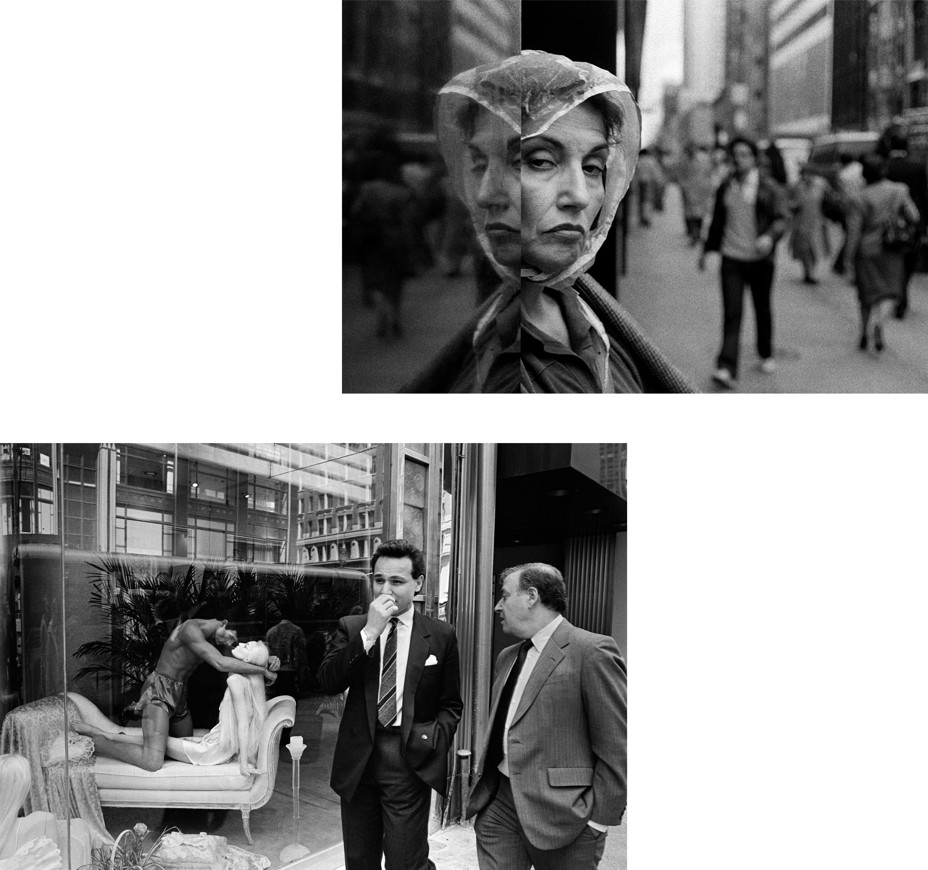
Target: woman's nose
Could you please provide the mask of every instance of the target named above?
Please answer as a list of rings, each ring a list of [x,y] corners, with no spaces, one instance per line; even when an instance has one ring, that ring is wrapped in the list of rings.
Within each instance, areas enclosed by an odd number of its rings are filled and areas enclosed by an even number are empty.
[[[591,202],[586,176],[582,166],[579,162],[576,166],[570,165],[564,167],[560,177],[560,189],[558,195],[558,205],[564,208],[581,209],[586,208]]]
[[[477,203],[479,207],[486,209],[494,207],[505,208],[509,203],[504,181],[503,168],[490,162],[481,180],[477,195]]]

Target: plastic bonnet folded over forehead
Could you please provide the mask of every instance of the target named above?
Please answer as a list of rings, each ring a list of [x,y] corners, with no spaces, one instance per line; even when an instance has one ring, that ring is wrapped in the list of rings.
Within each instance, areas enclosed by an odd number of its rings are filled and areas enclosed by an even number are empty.
[[[453,78],[439,93],[436,115],[438,141],[455,188],[470,209],[481,245],[498,273],[507,281],[519,277],[553,286],[566,285],[591,265],[610,228],[619,204],[631,183],[640,147],[640,113],[628,87],[613,74],[592,64],[573,61],[563,56],[527,49],[517,56],[469,70]],[[547,131],[552,124],[582,103],[600,94],[597,109],[603,114],[609,146],[603,207],[578,259],[566,270],[554,276],[528,271],[516,276],[496,262],[489,251],[489,244],[477,218],[477,205],[467,200],[463,183],[464,157],[477,112],[484,109],[501,119],[524,141]]]

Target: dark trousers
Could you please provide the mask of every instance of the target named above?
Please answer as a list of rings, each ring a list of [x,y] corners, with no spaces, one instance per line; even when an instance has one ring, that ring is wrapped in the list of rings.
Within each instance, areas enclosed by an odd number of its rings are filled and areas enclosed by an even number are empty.
[[[401,734],[377,731],[374,750],[352,800],[341,802],[341,814],[346,870],[381,870],[381,856],[386,857],[386,870],[426,870],[435,866],[428,859],[428,820],[430,805],[430,788],[409,769],[401,754]]]
[[[541,850],[532,845],[524,835],[515,808],[509,779],[502,776],[495,797],[477,816],[475,830],[477,837],[478,865],[481,870],[528,870],[532,866],[537,870],[596,870],[604,852],[606,833],[597,831],[587,826],[572,843],[554,850]]]
[[[737,378],[741,327],[745,284],[750,287],[756,319],[757,351],[762,360],[772,357],[772,320],[771,295],[774,272],[774,264],[772,259],[753,261],[743,261],[722,256],[720,272],[723,306],[723,332],[722,345],[717,360],[717,367],[727,369]]]

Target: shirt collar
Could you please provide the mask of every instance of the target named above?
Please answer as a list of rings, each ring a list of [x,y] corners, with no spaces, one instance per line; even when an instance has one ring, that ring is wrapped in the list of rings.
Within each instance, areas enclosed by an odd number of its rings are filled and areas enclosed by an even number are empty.
[[[413,623],[415,609],[414,605],[397,617],[399,622],[408,627],[411,627]]]
[[[564,619],[562,615],[558,614],[554,619],[532,636],[531,641],[536,650],[540,653],[557,628]]]

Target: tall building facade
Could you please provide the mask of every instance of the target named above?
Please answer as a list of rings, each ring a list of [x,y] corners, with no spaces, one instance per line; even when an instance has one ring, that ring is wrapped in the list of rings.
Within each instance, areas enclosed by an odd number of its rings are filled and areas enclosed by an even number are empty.
[[[717,121],[726,131],[757,136],[766,134],[768,120],[768,10],[766,0],[727,0],[725,31],[725,87],[716,105]]]
[[[712,103],[720,96],[725,84],[725,60],[726,4],[713,0],[684,0],[683,12],[684,50],[683,110],[695,103]]]
[[[343,123],[347,130],[368,128],[388,122],[401,134],[432,135],[433,111],[437,92],[452,75],[464,69],[517,53],[519,49],[519,3],[515,0],[343,0]]]

